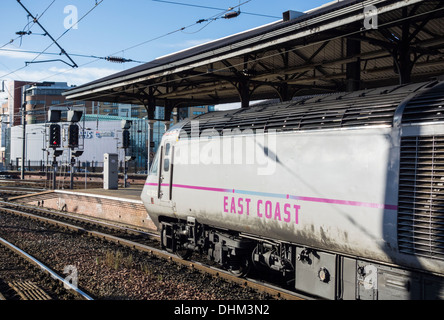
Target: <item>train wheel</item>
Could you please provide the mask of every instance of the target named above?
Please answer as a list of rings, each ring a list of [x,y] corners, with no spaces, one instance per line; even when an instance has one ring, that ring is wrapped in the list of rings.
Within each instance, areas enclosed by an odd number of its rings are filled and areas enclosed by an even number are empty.
[[[229,269],[228,267],[229,272],[238,277],[241,277],[246,276],[251,269],[251,265],[252,265],[251,261],[248,256],[249,255],[243,255],[243,256],[230,259],[230,264]]]
[[[176,250],[175,254],[179,257],[184,260],[188,260],[191,256],[193,252],[192,250],[188,249],[178,249],[180,250]]]

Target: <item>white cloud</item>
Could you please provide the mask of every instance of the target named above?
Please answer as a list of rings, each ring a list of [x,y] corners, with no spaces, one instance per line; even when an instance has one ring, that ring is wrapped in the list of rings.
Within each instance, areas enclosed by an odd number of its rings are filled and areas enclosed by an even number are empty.
[[[200,45],[213,41],[215,39],[211,39],[210,38],[206,39],[194,39],[188,40],[181,44],[185,47],[192,47]]]
[[[9,79],[40,82],[45,81],[66,82],[70,85],[79,85],[96,80],[114,73],[121,71],[116,69],[92,67],[68,68],[52,67],[45,69],[38,69],[38,70],[28,67],[13,73],[8,76]],[[5,70],[0,70],[0,74],[7,74],[11,71]]]
[[[0,56],[2,57],[15,59],[30,60],[34,59],[37,55],[34,53],[22,52],[18,50],[10,49],[6,50],[8,51],[0,50]]]
[[[0,75],[10,74],[7,77],[0,80],[11,80],[30,81],[41,82],[46,81],[65,82],[69,85],[81,85],[107,76],[123,70],[118,69],[91,67],[68,68],[60,67],[51,67],[47,69],[33,69],[32,67],[28,67],[13,73],[9,74],[12,71],[5,69],[0,63]],[[8,96],[7,92],[0,93],[0,106]]]
[[[79,85],[102,78],[114,73],[121,71],[116,69],[106,68],[92,67],[66,68],[52,67],[48,70],[51,74],[44,78],[45,81],[63,81],[73,85]]]

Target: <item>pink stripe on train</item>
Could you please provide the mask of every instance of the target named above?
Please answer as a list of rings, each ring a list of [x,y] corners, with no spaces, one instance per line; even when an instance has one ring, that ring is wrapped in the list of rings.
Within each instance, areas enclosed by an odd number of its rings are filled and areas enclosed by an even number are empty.
[[[288,199],[303,201],[322,203],[335,204],[353,206],[373,208],[377,209],[398,210],[398,205],[384,204],[372,203],[356,201],[321,198],[313,197],[297,196],[286,194],[267,193],[254,191],[249,191],[233,189],[219,188],[196,186],[177,184],[173,184],[173,188],[180,188],[197,190],[218,192],[231,193],[244,194],[260,196],[266,196],[275,198]],[[158,183],[145,183],[145,185],[158,187]],[[169,184],[162,184],[162,186],[169,186]]]

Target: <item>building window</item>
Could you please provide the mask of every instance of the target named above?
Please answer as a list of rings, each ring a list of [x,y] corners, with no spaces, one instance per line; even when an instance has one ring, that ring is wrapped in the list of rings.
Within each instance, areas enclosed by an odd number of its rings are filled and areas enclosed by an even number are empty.
[[[45,105],[46,103],[46,101],[42,100],[31,100],[26,102],[28,103],[26,104],[35,105],[41,104]]]

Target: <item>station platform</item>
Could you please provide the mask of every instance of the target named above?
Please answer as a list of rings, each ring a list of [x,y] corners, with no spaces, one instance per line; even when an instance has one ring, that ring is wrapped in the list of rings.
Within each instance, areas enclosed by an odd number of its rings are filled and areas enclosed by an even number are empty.
[[[57,190],[50,190],[32,194],[12,197],[7,200],[53,209],[78,215],[83,215],[92,217],[107,221],[117,222],[117,223],[150,231],[157,230],[154,224],[149,217],[140,197],[143,188],[142,184],[126,188],[112,189],[95,188],[91,189]]]
[[[140,196],[143,188],[143,184],[139,186],[133,186],[125,188],[113,189],[94,188],[90,189],[65,190],[64,191],[86,194],[118,198],[123,199],[140,200]]]

